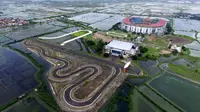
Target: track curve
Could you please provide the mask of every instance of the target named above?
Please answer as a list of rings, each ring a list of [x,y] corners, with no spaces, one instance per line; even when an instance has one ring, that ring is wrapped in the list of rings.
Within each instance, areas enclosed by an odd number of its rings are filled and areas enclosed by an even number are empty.
[[[65,71],[66,74],[61,76],[61,75],[58,74],[60,70],[64,69],[70,66],[73,66],[73,61],[71,61],[64,59],[47,55],[45,52],[44,48],[43,48],[40,46],[34,44],[31,41],[27,40],[26,40],[22,43],[27,47],[33,49],[37,51],[38,51],[39,55],[43,57],[44,58],[49,58],[57,60],[63,63],[61,64],[63,65],[59,66],[54,65],[51,69],[50,77],[54,77],[50,80],[56,81],[58,81],[53,79],[66,79],[75,74],[80,73],[80,72],[85,70],[88,69],[89,71],[87,75],[83,77],[77,82],[76,82],[65,89],[63,89],[63,97],[62,97],[65,102],[70,105],[76,107],[76,106],[78,107],[87,106],[93,104],[101,94],[108,86],[117,75],[121,73],[119,66],[115,65],[111,65],[115,71],[113,74],[109,74],[112,75],[109,79],[109,80],[105,82],[103,86],[96,91],[92,96],[85,100],[80,101],[76,101],[76,100],[72,98],[70,94],[71,94],[72,90],[86,80],[93,76],[99,72],[99,67],[100,66],[91,64],[83,66],[82,67],[77,69],[77,68],[71,72]],[[104,59],[102,62],[106,63],[106,62]],[[107,62],[108,64],[112,64],[108,62]]]

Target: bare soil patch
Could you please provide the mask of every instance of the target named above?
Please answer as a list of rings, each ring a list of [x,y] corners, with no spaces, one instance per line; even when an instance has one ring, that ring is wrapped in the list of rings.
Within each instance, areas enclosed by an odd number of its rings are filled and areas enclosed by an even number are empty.
[[[108,69],[111,69],[107,67],[103,67],[103,72],[95,78],[92,80],[87,80],[84,84],[80,86],[80,88],[75,91],[75,97],[79,99],[83,99],[87,97],[89,95],[104,82],[109,75],[107,74],[110,74],[111,71]]]
[[[156,35],[152,35],[154,34],[150,35],[148,38],[148,41],[152,41],[156,39],[156,37],[155,39]]]
[[[160,54],[164,55],[162,54],[171,54],[171,51],[167,50],[161,50],[160,53]]]
[[[114,39],[111,38],[113,37],[107,36],[102,32],[96,32],[98,33],[94,33],[93,38],[95,39],[99,39],[104,41],[105,42],[109,42]]]
[[[182,45],[192,43],[192,40],[184,39],[186,38],[174,37],[172,37],[168,39],[171,39],[173,44]]]

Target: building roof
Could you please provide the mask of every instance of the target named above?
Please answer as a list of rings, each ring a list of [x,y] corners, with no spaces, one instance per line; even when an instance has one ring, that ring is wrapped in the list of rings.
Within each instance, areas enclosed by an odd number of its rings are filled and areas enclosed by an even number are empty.
[[[127,42],[126,42],[115,40],[113,40],[106,46],[111,47],[117,49],[124,50],[128,51],[126,50],[131,50],[133,45],[135,44]]]
[[[143,27],[161,27],[165,25],[166,23],[166,21],[161,19],[150,19],[146,18],[134,17],[127,17],[129,18],[125,18],[123,21],[124,24],[136,26]]]

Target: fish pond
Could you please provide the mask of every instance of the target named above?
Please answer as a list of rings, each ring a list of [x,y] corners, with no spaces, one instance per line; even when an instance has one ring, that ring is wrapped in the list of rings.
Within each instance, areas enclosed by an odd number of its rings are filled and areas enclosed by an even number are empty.
[[[2,105],[19,96],[25,93],[30,91],[37,86],[37,84],[34,78],[34,75],[37,71],[37,69],[26,59],[21,55],[18,53],[7,48],[5,48],[1,47],[0,50],[0,91],[0,105]]]
[[[135,106],[139,106],[138,107],[137,109],[140,111],[134,111],[137,112],[144,112],[142,108],[139,107],[146,107],[143,105],[134,105],[134,107],[133,107],[132,102],[136,100],[135,99],[139,98],[138,94],[136,95],[135,93],[134,86],[138,86],[142,84],[147,81],[147,78],[129,78],[131,79],[127,79],[118,89],[115,93],[107,102],[108,103],[105,103],[99,111],[100,112],[128,112],[128,111],[133,109],[131,108],[130,107],[136,108]],[[151,112],[155,112],[153,111],[148,111]],[[139,102],[137,101],[136,101],[137,103]],[[142,101],[143,103],[143,98]],[[146,102],[145,100],[144,102]]]
[[[180,107],[184,110],[190,112],[200,112],[200,105],[199,107],[200,101],[200,94],[199,96],[200,90],[200,85],[193,83],[184,79],[183,79],[171,74],[171,73],[166,72],[166,73],[156,78],[149,82],[149,85],[152,87],[157,91],[163,95],[168,99]]]

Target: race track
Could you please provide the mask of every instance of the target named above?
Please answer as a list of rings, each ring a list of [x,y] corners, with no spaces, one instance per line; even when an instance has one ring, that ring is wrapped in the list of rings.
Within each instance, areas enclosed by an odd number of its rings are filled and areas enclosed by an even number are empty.
[[[113,61],[104,60],[97,58],[84,54],[71,50],[67,50],[66,52],[65,50],[66,54],[76,55],[81,57],[85,57],[91,60],[95,60],[96,63],[82,65],[78,67],[76,67],[77,63],[76,60],[73,60],[73,56],[69,58],[63,58],[55,56],[48,55],[45,51],[47,49],[37,43],[39,43],[45,45],[48,49],[48,47],[52,47],[55,51],[55,48],[57,51],[64,52],[64,50],[56,46],[54,47],[53,45],[39,41],[35,40],[26,40],[22,43],[28,48],[34,50],[38,52],[40,56],[49,61],[50,60],[55,60],[60,63],[58,65],[54,64],[54,65],[49,71],[48,76],[49,80],[56,82],[60,82],[59,83],[68,81],[72,81],[74,82],[62,88],[59,94],[60,99],[61,101],[59,102],[65,102],[68,107],[78,108],[83,107],[85,107],[81,109],[87,109],[88,106],[94,105],[95,101],[100,97],[102,93],[115,78],[117,76],[121,73],[121,66],[118,65],[112,62]],[[91,96],[83,99],[79,99],[72,97],[74,93],[74,89],[78,88],[80,85],[84,83],[84,81],[89,80],[89,81],[100,75],[102,75],[105,69],[106,66],[109,71],[106,80],[99,85],[89,96]],[[74,79],[70,77],[76,77],[77,73],[81,77],[77,80],[74,81],[73,80]],[[37,41],[36,43],[33,41]],[[101,67],[105,66],[104,67],[104,68]],[[64,105],[66,104],[61,104]]]

